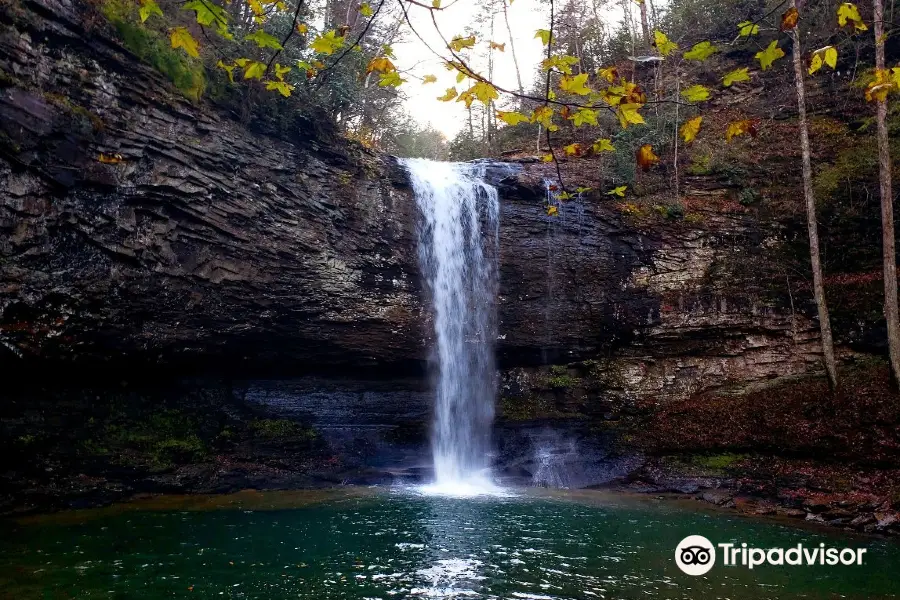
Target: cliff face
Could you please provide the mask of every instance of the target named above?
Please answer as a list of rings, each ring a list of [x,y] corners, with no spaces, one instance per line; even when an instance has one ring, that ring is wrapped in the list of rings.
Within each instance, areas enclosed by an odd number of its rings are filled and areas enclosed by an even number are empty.
[[[76,2],[22,2],[23,12],[8,15],[0,40],[0,63],[5,83],[0,95],[0,132],[4,153],[0,166],[0,252],[3,258],[0,279],[0,337],[9,350],[47,358],[108,360],[118,355],[144,360],[187,361],[193,356],[316,364],[407,360],[418,356],[423,346],[416,288],[411,204],[408,192],[394,188],[387,159],[336,142],[327,130],[299,117],[278,138],[254,133],[232,118],[189,102],[171,90],[156,72],[138,62],[114,42],[82,28]]]
[[[430,329],[419,286],[415,233],[416,207],[402,170],[393,160],[341,142],[325,127],[299,115],[275,136],[173,92],[160,77],[98,31],[86,32],[74,2],[31,0],[4,14],[0,48],[3,87],[0,91],[0,257],[0,339],[11,364],[19,357],[80,362],[121,360],[173,364],[200,362],[223,368],[273,369],[285,375],[335,366],[421,367],[427,359]],[[607,389],[633,395],[687,393],[700,387],[806,371],[816,364],[813,324],[778,308],[757,290],[724,285],[735,264],[762,256],[764,244],[773,234],[748,217],[710,209],[702,222],[637,225],[609,202],[578,201],[567,205],[556,220],[542,215],[543,189],[527,164],[519,177],[502,181],[500,336],[498,347],[502,365],[509,369],[542,363],[599,359],[599,379]]]

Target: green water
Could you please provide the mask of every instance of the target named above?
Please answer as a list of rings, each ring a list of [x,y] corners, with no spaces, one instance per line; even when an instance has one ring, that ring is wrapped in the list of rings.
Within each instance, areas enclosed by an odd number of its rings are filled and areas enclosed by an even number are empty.
[[[449,499],[419,496],[410,491],[350,490],[329,493],[251,494],[223,497],[164,500],[96,511],[82,511],[0,525],[0,598],[258,598],[262,599],[487,598],[517,599],[774,598],[883,598],[899,594],[900,545],[892,541],[798,528],[775,522],[749,520],[729,513],[702,511],[698,505],[585,492],[554,494],[524,491],[516,498]],[[714,542],[737,541],[764,548],[805,544],[868,549],[863,566],[726,567],[718,564],[705,576],[693,577],[680,573],[673,560],[676,543],[689,534],[703,534]]]

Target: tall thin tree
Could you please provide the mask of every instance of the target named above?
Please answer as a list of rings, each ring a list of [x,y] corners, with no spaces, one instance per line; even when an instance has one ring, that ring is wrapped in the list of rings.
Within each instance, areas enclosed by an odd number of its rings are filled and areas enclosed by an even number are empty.
[[[898,301],[894,216],[893,208],[892,171],[887,124],[887,98],[877,101],[877,130],[882,226],[883,264],[885,295],[884,313],[886,321],[890,363],[895,382],[900,382],[900,309]],[[882,73],[885,69],[884,0],[874,0],[874,26],[876,69]]]
[[[819,315],[822,351],[827,375],[832,388],[836,388],[838,384],[837,372],[829,314],[825,296],[815,202],[812,179],[811,155],[806,107],[804,73],[804,67],[799,26],[790,26],[793,60],[798,107],[802,161],[802,170],[803,190],[807,213],[814,296]],[[790,9],[797,10],[796,0],[791,0]]]

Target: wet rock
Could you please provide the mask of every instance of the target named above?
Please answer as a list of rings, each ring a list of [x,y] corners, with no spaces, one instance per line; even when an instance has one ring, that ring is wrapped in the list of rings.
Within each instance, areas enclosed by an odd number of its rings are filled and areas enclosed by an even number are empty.
[[[733,495],[731,492],[720,490],[708,490],[701,493],[699,497],[704,501],[721,506],[727,504],[732,499]]]
[[[850,521],[849,526],[856,528],[861,528],[865,526],[875,522],[875,516],[871,514],[861,514]]]
[[[900,514],[896,513],[875,512],[874,516],[876,523],[876,528],[879,530],[887,529],[889,527],[894,527],[900,525]]]
[[[801,509],[786,507],[776,507],[776,514],[787,517],[792,518],[805,518],[807,513]]]

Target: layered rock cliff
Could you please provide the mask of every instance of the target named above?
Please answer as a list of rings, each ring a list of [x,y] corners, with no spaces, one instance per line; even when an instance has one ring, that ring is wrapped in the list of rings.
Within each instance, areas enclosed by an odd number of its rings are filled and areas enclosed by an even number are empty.
[[[187,101],[101,30],[85,31],[78,3],[30,0],[5,13],[0,45],[2,140],[0,219],[0,335],[7,365],[23,359],[211,365],[295,373],[332,367],[373,365],[419,370],[428,357],[430,329],[417,275],[415,204],[401,168],[391,159],[341,141],[327,127],[298,114],[280,131],[267,131],[252,119],[245,123],[209,105]],[[778,307],[757,291],[722,287],[732,264],[759,256],[774,233],[747,216],[712,210],[702,222],[636,227],[611,203],[580,201],[567,206],[558,220],[542,216],[543,188],[526,166],[522,175],[502,182],[500,335],[498,350],[504,367],[624,356],[609,367],[609,387],[642,394],[696,390],[700,386],[805,371],[816,366],[813,324]]]

